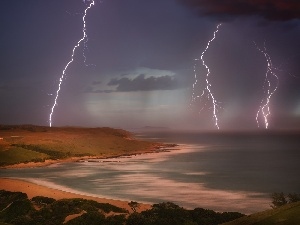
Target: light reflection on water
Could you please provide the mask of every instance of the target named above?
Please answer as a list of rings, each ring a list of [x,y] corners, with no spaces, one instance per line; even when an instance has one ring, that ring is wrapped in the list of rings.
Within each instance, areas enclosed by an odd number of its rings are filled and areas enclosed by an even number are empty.
[[[132,200],[140,202],[156,203],[166,201],[171,201],[188,208],[202,207],[220,211],[237,211],[248,213],[268,209],[271,201],[269,194],[276,191],[283,191],[287,193],[299,192],[300,188],[299,174],[300,168],[299,163],[299,137],[293,138],[282,136],[271,137],[267,135],[263,137],[255,135],[235,136],[215,136],[192,133],[194,134],[167,134],[161,141],[182,142],[178,150],[153,154],[136,155],[130,158],[120,158],[106,162],[89,162],[56,164],[45,168],[15,169],[0,170],[0,177],[16,177],[27,179],[33,182],[59,189],[68,188],[68,191],[117,199]]]

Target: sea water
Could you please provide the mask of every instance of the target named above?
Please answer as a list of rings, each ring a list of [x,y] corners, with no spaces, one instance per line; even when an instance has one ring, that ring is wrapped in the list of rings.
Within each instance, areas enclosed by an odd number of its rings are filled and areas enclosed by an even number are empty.
[[[151,203],[157,203],[170,201],[186,208],[194,208],[198,207],[207,208],[219,211],[237,211],[245,213],[251,213],[270,208],[271,201],[270,194],[274,192],[295,193],[300,193],[300,133],[287,132],[231,133],[174,132],[166,131],[164,132],[157,132],[137,133],[137,138],[170,143],[175,143],[179,146],[164,152],[101,160],[91,160],[80,162],[54,164],[43,168],[13,169],[0,170],[0,177],[9,177],[23,179],[50,187],[71,192],[109,198]]]

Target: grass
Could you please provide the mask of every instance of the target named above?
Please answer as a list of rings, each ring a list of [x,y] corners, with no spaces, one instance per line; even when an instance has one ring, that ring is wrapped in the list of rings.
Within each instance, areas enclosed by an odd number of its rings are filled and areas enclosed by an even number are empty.
[[[120,129],[106,128],[87,128],[65,127],[55,127],[53,128],[28,125],[22,126],[8,126],[0,125],[0,165],[7,165],[19,163],[21,162],[42,161],[46,159],[59,159],[71,157],[93,156],[100,157],[108,157],[121,155],[132,154],[155,148],[159,144],[146,141],[135,140],[129,132]]]
[[[50,157],[46,154],[40,153],[22,148],[17,147],[13,147],[8,150],[2,151],[0,151],[0,165],[6,165],[15,164],[23,162],[30,162],[35,161],[35,162],[39,161],[43,161]]]
[[[276,224],[281,225],[291,225],[300,224],[300,202],[295,202],[297,203],[291,203],[280,207],[275,209],[272,209],[246,216],[230,222],[222,224],[223,225],[272,225]]]

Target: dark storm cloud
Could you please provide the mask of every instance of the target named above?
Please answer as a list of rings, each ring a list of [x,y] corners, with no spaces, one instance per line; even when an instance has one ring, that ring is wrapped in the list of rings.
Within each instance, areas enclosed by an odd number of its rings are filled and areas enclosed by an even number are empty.
[[[8,87],[4,85],[0,85],[0,90],[8,90],[9,88]]]
[[[102,81],[93,81],[92,85],[97,85],[102,83]]]
[[[220,20],[226,20],[233,19],[239,16],[248,16],[257,15],[269,20],[283,21],[295,19],[300,19],[300,0],[178,0],[181,2],[192,8],[197,14],[204,16],[208,16],[215,17]]]
[[[113,90],[106,90],[96,89],[95,91],[93,86],[89,86],[85,88],[84,93],[111,93],[116,91]],[[91,84],[94,85],[94,83]]]
[[[87,92],[85,93],[111,93],[116,91],[113,90],[92,90]]]
[[[110,86],[117,86],[116,91],[121,92],[143,91],[164,90],[173,90],[179,88],[178,82],[177,81],[174,76],[167,75],[158,77],[151,76],[146,78],[144,74],[140,74],[135,78],[131,79],[126,77],[120,78],[121,79],[115,78],[111,79],[108,84]]]

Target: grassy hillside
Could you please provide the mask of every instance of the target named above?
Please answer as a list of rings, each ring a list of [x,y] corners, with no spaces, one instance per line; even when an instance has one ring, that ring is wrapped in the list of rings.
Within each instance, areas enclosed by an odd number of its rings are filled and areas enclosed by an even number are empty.
[[[127,154],[131,154],[152,149],[160,145],[159,144],[145,141],[135,140],[129,132],[120,129],[104,128],[86,128],[64,127],[55,127],[53,128],[28,125],[18,126],[8,126],[0,125],[0,165],[7,165],[25,162],[36,162],[43,161],[47,159],[62,159],[72,157],[91,156],[102,157],[106,157]]]
[[[230,222],[222,224],[223,225],[272,225],[276,224],[281,225],[295,225],[300,224],[300,202],[294,202],[296,203],[291,203],[280,207],[275,209],[272,209],[246,216]]]

